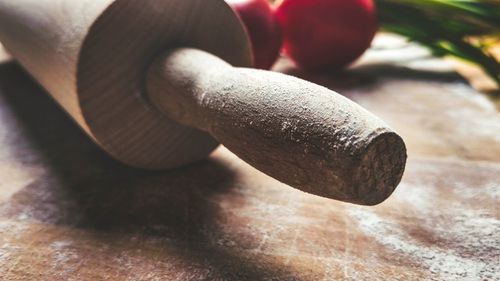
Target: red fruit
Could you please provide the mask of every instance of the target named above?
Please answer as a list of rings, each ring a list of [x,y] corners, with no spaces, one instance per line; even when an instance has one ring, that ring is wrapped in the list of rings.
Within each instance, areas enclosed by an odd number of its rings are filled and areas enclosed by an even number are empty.
[[[282,37],[280,28],[274,16],[274,12],[268,0],[226,0],[238,14],[245,26],[251,42],[254,56],[254,67],[264,69],[269,69],[275,62],[279,55],[282,44]]]
[[[352,63],[364,53],[370,46],[378,27],[375,5],[372,0],[284,0],[275,13],[285,38],[284,50],[296,63],[299,67],[316,70],[321,69],[341,69]]]

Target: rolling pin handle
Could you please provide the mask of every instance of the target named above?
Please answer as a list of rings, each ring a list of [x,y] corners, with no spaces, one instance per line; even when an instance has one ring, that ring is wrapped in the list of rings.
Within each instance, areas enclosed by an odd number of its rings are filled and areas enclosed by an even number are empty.
[[[366,205],[378,204],[389,197],[401,180],[406,160],[406,149],[403,140],[382,121],[350,100],[328,89],[300,79],[269,71],[233,67],[218,57],[197,49],[182,48],[169,51],[158,57],[149,69],[147,80],[148,95],[153,104],[166,115],[180,123],[208,132],[238,156],[261,171],[281,181],[306,192],[347,202]]]

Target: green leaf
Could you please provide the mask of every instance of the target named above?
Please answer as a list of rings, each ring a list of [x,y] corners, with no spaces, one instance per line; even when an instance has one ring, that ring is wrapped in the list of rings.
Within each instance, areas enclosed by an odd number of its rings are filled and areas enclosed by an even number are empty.
[[[429,48],[437,56],[454,56],[476,64],[483,68],[500,86],[500,64],[489,51],[491,44],[480,38],[499,38],[500,32],[500,1],[496,0],[375,0],[378,10],[380,23],[383,29],[402,35]],[[475,40],[470,40],[471,37],[478,38]]]

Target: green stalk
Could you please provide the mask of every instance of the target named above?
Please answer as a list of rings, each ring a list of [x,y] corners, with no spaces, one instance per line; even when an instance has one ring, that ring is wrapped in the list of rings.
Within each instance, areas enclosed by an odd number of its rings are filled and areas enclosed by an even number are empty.
[[[486,42],[492,38],[500,38],[500,1],[496,0],[376,0],[380,23],[383,29],[395,33],[402,35],[429,48],[436,56],[453,56],[478,65],[500,86],[500,64],[490,51],[490,45]]]

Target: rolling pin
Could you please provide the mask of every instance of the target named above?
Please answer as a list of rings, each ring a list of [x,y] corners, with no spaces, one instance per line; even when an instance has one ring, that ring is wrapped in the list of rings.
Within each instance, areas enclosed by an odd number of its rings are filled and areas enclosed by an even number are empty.
[[[13,56],[50,94],[96,143],[116,159],[133,166],[150,169],[171,169],[205,158],[221,143],[249,164],[276,179],[308,193],[352,203],[367,205],[377,204],[389,197],[401,180],[406,161],[406,149],[403,140],[382,121],[350,100],[323,87],[283,74],[247,68],[251,66],[251,52],[246,33],[238,18],[224,0],[0,0],[0,40]]]

